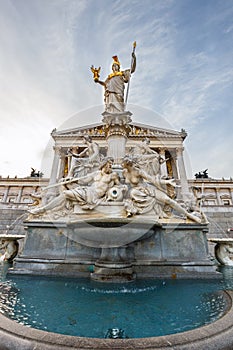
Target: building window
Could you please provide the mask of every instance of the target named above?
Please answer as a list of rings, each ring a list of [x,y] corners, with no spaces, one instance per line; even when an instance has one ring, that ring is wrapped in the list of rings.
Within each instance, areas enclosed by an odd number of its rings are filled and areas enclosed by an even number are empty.
[[[222,202],[223,200],[223,205],[226,206],[232,205],[231,204],[229,199],[223,199]]]
[[[16,196],[12,196],[10,197],[9,197],[8,201],[9,203],[13,203],[16,202]]]
[[[23,199],[23,203],[32,203],[33,201],[31,197],[24,197]]]
[[[205,200],[204,203],[205,206],[211,206],[216,205],[216,201],[213,199],[207,199],[209,200]]]

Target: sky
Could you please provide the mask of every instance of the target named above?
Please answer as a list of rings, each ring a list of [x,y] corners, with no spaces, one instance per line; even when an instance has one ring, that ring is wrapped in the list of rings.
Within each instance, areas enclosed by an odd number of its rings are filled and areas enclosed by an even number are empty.
[[[194,178],[195,173],[207,169],[210,177],[217,179],[233,177],[233,136],[233,0],[0,0],[0,143],[0,176],[25,177],[30,175],[31,167],[43,172],[48,177],[52,160],[46,163],[44,159],[49,159],[48,152],[52,152],[50,132],[55,128],[64,129],[72,124],[77,127],[100,122],[103,105],[103,87],[93,82],[90,66],[101,67],[100,79],[104,80],[111,71],[112,55],[118,55],[122,69],[130,68],[132,45],[136,40],[137,68],[131,79],[128,102],[133,114],[132,118],[134,122],[177,130],[185,129],[188,134],[185,143],[188,178]]]

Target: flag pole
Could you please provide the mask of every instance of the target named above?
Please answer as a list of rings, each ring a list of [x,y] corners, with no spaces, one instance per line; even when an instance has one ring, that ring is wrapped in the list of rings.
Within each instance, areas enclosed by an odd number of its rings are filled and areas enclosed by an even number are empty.
[[[129,79],[126,93],[125,102],[125,107],[127,104],[128,97],[129,91],[130,81],[131,77],[131,73],[134,59],[132,56],[131,60],[131,64],[130,69]],[[136,53],[135,52],[136,46],[136,40],[133,44],[133,49],[132,54]]]

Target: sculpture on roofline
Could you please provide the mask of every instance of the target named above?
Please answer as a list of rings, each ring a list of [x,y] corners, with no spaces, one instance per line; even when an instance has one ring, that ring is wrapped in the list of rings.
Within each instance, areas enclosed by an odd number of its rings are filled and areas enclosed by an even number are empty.
[[[112,73],[108,75],[107,79],[104,81],[99,80],[100,67],[97,69],[92,66],[91,70],[93,73],[93,77],[95,82],[101,84],[105,89],[105,96],[104,100],[105,104],[105,111],[109,113],[121,113],[125,111],[125,106],[127,102],[128,94],[128,89],[125,97],[124,94],[125,84],[128,83],[129,88],[129,84],[131,75],[135,71],[136,67],[136,57],[135,55],[136,41],[133,46],[132,59],[131,64],[131,68],[123,71],[120,70],[120,63],[117,56],[113,56]]]
[[[196,173],[195,176],[196,179],[203,178],[208,178],[209,177],[207,172],[208,170],[209,169],[205,169],[204,171]]]
[[[30,177],[39,177],[39,178],[43,177],[44,174],[40,171],[36,171],[36,169],[31,167],[31,170]]]

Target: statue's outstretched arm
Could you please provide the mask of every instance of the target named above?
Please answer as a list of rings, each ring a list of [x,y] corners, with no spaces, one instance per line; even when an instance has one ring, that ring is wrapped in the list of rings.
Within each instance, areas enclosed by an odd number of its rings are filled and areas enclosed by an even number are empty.
[[[96,83],[98,83],[103,86],[106,87],[106,86],[105,82],[99,80],[95,80]]]
[[[99,80],[101,67],[97,68],[94,68],[93,64],[90,68],[93,74],[93,78],[95,83],[99,83],[99,84],[104,86],[104,87],[106,86],[104,82]]]
[[[95,176],[97,172],[95,170],[95,172],[85,175],[81,177],[76,178],[76,181],[74,181],[80,185],[88,185],[93,182],[94,178],[94,176]]]
[[[78,156],[78,157],[82,157],[82,156],[87,154],[88,150],[88,147],[87,147],[81,152],[80,153]]]

